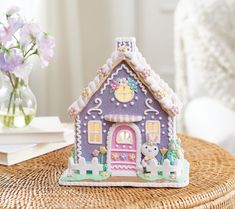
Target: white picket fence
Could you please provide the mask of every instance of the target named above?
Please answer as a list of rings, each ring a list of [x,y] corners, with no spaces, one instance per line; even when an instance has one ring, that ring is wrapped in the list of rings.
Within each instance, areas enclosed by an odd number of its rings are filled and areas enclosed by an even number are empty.
[[[91,161],[87,163],[84,157],[80,157],[78,163],[75,164],[72,157],[69,158],[68,166],[68,170],[67,175],[69,176],[73,176],[75,170],[76,171],[80,171],[78,172],[82,175],[86,175],[87,173],[87,171],[92,171],[92,174],[97,175],[99,175],[99,171],[102,171],[103,169],[103,168],[102,164],[99,164],[98,159],[97,157],[93,157]]]
[[[176,163],[174,165],[170,165],[170,161],[167,159],[165,159],[162,165],[158,165],[156,161],[150,161],[149,165],[146,166],[146,171],[151,173],[149,174],[152,176],[160,175],[158,173],[158,172],[162,172],[164,176],[170,176],[173,171],[176,177],[176,178],[181,176],[182,175],[183,165],[183,161],[179,159],[180,160],[176,160]]]
[[[82,175],[86,175],[88,171],[92,171],[92,174],[97,175],[99,175],[99,172],[103,170],[103,165],[98,162],[98,158],[97,157],[93,157],[91,162],[87,163],[84,157],[80,157],[78,163],[74,163],[73,159],[71,156],[69,159],[67,176],[72,176],[74,175],[74,171],[78,171]],[[174,173],[176,178],[181,176],[182,175],[183,165],[183,161],[181,160],[176,160],[176,162],[174,165],[170,165],[170,161],[167,159],[165,159],[162,165],[158,165],[156,161],[150,161],[150,162],[146,167],[146,171],[150,173],[151,176],[157,176],[160,171],[165,176],[171,177],[172,172]]]

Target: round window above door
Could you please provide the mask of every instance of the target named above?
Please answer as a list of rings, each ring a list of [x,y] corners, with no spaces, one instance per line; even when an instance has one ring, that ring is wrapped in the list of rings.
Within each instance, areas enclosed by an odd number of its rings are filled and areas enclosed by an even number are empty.
[[[115,92],[114,95],[115,93],[115,97],[118,101],[123,102],[128,102],[132,100],[134,96],[134,92],[128,85],[126,86],[119,86]]]

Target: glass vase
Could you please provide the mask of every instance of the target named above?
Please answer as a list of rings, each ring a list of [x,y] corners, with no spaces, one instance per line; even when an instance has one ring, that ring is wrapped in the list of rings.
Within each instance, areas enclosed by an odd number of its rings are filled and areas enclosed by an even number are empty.
[[[6,127],[11,128],[24,127],[30,124],[30,123],[36,114],[37,104],[36,98],[30,88],[28,84],[28,80],[24,80],[20,78],[15,77],[13,74],[0,72],[0,125]]]

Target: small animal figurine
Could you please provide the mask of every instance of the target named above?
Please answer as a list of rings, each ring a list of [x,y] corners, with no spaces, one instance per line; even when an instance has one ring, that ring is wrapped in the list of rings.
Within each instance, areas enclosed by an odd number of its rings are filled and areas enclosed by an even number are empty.
[[[146,169],[146,166],[150,164],[151,163],[157,164],[157,160],[156,157],[159,151],[159,150],[156,143],[154,143],[154,137],[153,137],[150,135],[149,135],[147,140],[146,143],[143,144],[141,148],[141,151],[144,156],[144,157],[141,163],[144,169]]]

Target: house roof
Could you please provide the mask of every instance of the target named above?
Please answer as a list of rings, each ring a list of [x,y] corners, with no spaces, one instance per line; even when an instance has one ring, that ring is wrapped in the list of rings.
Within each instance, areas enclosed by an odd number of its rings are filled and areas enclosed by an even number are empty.
[[[172,117],[177,115],[180,111],[182,107],[182,103],[181,102],[173,91],[168,85],[167,83],[163,81],[160,77],[151,67],[146,61],[142,55],[137,48],[135,38],[116,38],[116,50],[112,53],[111,57],[107,60],[105,64],[97,70],[97,74],[93,81],[91,81],[87,87],[83,89],[82,93],[78,99],[69,107],[68,111],[71,117],[75,117],[86,105],[95,92],[99,90],[101,86],[106,80],[112,72],[115,66],[124,60],[126,61],[137,75],[138,77],[146,86],[152,93],[154,97],[160,104],[163,109]]]

